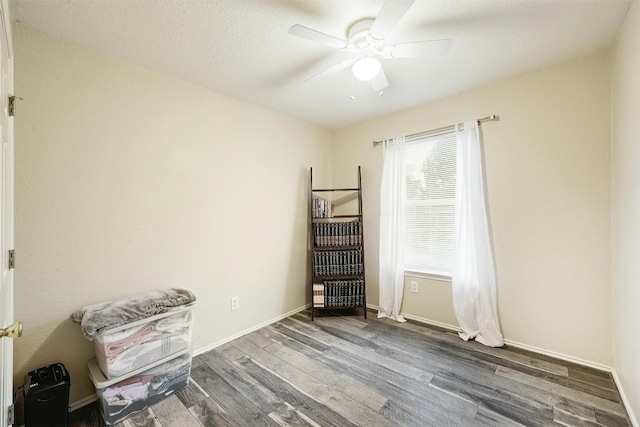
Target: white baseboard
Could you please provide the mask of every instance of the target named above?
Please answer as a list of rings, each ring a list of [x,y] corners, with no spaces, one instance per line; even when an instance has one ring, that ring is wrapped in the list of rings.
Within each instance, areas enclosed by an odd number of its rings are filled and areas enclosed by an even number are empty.
[[[214,343],[198,349],[194,351],[193,355],[196,356],[207,352],[228,342],[241,337],[261,328],[269,325],[297,313],[302,311],[310,307],[310,304],[300,307],[289,312],[257,325]]]
[[[457,326],[448,324],[424,318],[410,314],[404,313],[400,314],[406,319],[413,320],[417,322],[438,327],[449,330],[453,332],[459,332],[462,330]],[[380,307],[372,304],[367,304],[367,308],[377,312]]]
[[[96,401],[99,397],[95,393],[85,398],[84,398],[72,403],[70,403],[69,407],[69,411],[72,412],[83,407]]]
[[[612,368],[608,366],[600,364],[583,359],[544,349],[510,340],[505,339],[504,342],[508,345],[526,350],[545,355],[569,362],[577,364],[599,370],[607,372],[612,372]]]
[[[638,420],[633,412],[629,401],[625,393],[619,378],[615,370],[612,369],[611,372],[615,383],[621,397],[623,403],[627,412],[630,422],[633,427],[640,427]]]
[[[416,321],[417,322],[426,324],[434,326],[448,330],[454,332],[461,332],[461,329],[457,326],[453,325],[428,319],[422,318],[421,317],[403,313],[402,315],[407,319]]]
[[[564,354],[551,351],[529,345],[506,339],[504,339],[505,344],[515,347],[534,352],[552,357],[585,366],[604,371],[609,372],[613,371],[611,367]],[[401,313],[403,317],[422,323],[435,326],[456,332],[460,332],[462,330],[457,326],[439,322],[413,315],[404,313]],[[373,305],[368,304],[367,307],[377,311],[378,307]]]

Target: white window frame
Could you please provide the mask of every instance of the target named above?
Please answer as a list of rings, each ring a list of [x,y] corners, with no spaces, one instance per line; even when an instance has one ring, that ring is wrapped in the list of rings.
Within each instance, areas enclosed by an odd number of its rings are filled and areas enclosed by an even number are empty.
[[[416,144],[433,144],[445,140],[451,145],[453,158],[448,160],[454,164],[453,173],[453,177],[454,181],[453,190],[448,198],[440,198],[425,200],[409,200],[408,197],[405,201],[405,216],[411,210],[410,206],[453,206],[453,211],[455,215],[455,131],[424,137],[411,141],[410,146]],[[416,264],[405,261],[405,274],[442,280],[451,281],[451,266],[448,268]],[[448,237],[452,262],[453,240],[453,217],[450,216],[444,219],[450,222],[450,234]],[[405,242],[411,241],[408,237],[409,228],[407,223],[405,223]],[[407,255],[410,250],[407,243],[405,245],[405,260],[412,257]],[[411,160],[408,158],[412,155],[410,148],[405,156],[408,163]],[[407,170],[407,178],[412,171]]]

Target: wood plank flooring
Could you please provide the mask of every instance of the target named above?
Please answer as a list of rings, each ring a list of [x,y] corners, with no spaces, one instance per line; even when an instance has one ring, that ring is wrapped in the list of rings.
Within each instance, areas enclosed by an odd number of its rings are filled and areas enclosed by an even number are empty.
[[[120,423],[119,427],[149,426],[160,427],[183,426],[310,426],[319,427],[392,426],[631,426],[611,374],[515,348],[489,348],[474,342],[464,342],[451,332],[410,322],[402,324],[374,317],[321,315],[311,322],[307,313],[300,313],[237,339],[193,359],[190,384],[187,388],[164,401]],[[94,403],[72,413],[69,425],[73,427],[104,426]]]

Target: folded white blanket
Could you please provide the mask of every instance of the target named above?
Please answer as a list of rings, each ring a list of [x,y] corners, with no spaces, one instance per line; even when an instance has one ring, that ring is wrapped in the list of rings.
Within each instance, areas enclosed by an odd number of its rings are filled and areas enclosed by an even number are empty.
[[[98,333],[169,311],[175,308],[193,303],[196,299],[195,295],[189,290],[171,288],[163,290],[158,290],[119,299],[91,305],[75,312],[70,316],[73,321],[81,325],[84,336],[92,341]]]

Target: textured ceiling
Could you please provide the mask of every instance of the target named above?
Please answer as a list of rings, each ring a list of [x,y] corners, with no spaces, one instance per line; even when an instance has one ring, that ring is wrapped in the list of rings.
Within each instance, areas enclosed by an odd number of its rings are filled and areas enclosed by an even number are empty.
[[[519,0],[415,1],[390,38],[398,42],[453,38],[451,50],[444,56],[425,58],[383,59],[383,67],[390,85],[380,97],[365,83],[353,79],[349,69],[305,84],[305,79],[347,57],[345,52],[289,35],[287,31],[295,23],[344,39],[350,25],[363,18],[376,17],[384,0],[182,0],[54,0],[44,1],[10,0],[10,12],[14,21],[213,90],[332,129],[391,113],[503,79],[588,55],[611,46],[630,4],[630,0]]]

